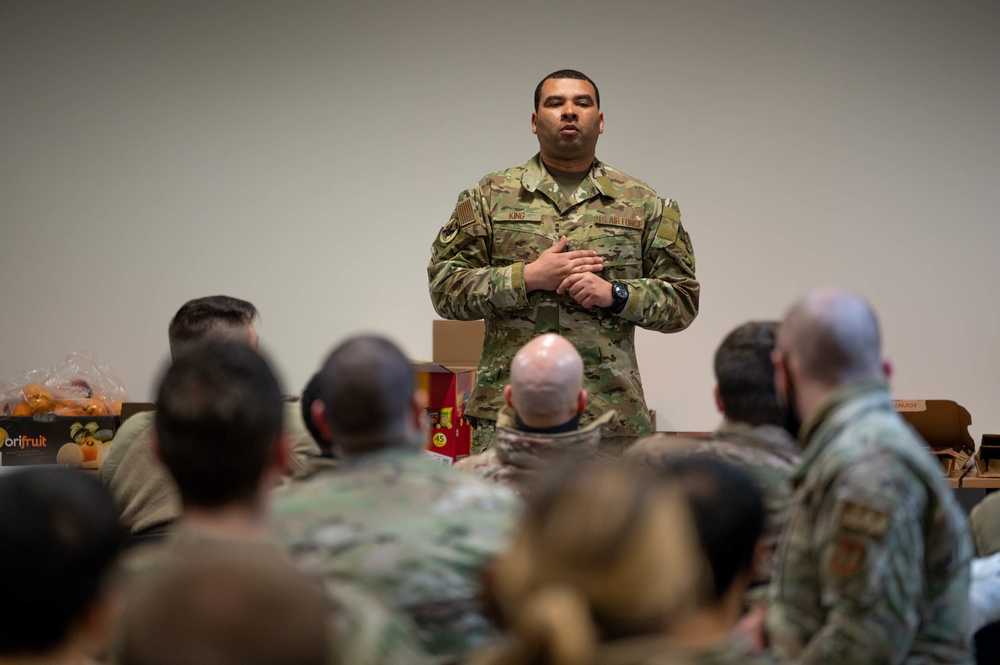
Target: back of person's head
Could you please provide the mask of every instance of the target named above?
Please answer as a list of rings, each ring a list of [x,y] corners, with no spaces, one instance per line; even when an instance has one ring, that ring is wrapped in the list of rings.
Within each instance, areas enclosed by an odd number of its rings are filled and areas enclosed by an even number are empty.
[[[198,556],[176,559],[137,584],[129,605],[129,619],[122,631],[120,664],[127,665],[326,665],[332,662],[327,603],[321,589],[272,552],[227,550],[217,552],[201,551]]]
[[[511,363],[510,374],[509,400],[518,416],[527,424],[536,427],[545,427],[563,424],[578,414],[586,405],[586,396],[582,388],[584,368],[582,358],[572,343],[556,333],[549,333],[534,338],[517,351]]]
[[[669,624],[687,608],[696,585],[702,577],[703,564],[687,505],[676,489],[642,469],[628,467],[616,462],[578,466],[554,474],[530,500],[510,549],[498,559],[493,570],[492,590],[500,613],[515,637],[498,663],[558,663],[566,665],[589,662],[598,642],[648,634],[663,634]]]
[[[327,359],[319,374],[319,392],[322,399],[324,416],[334,442],[349,453],[356,446],[363,448],[402,443],[400,437],[412,436],[409,425],[415,389],[415,375],[409,362],[397,346],[383,337],[369,335],[351,338],[337,346]]]
[[[332,443],[328,437],[320,430],[312,416],[313,405],[317,400],[321,401],[320,388],[320,374],[316,373],[312,376],[303,389],[300,398],[300,407],[303,420],[307,430],[323,452],[327,454],[331,453]]]
[[[249,346],[224,340],[210,339],[177,358],[167,370],[159,386],[155,424],[160,457],[175,480],[185,505],[212,508],[252,499],[257,493],[265,470],[274,459],[282,428],[283,400],[279,384],[265,359]]]
[[[704,583],[700,604],[711,605],[722,601],[735,584],[740,584],[739,590],[740,596],[751,580],[757,545],[763,531],[765,516],[762,496],[753,481],[745,472],[716,458],[703,455],[692,455],[673,458],[660,467],[660,472],[683,492],[689,503],[700,542],[709,565],[709,582]]]
[[[176,359],[194,345],[208,337],[219,337],[256,347],[257,337],[253,325],[258,316],[257,308],[249,302],[232,297],[219,295],[199,298],[188,301],[176,312],[168,327],[168,335],[172,358]]]
[[[775,394],[774,367],[771,357],[775,344],[775,337],[778,324],[774,321],[751,321],[739,326],[728,334],[716,351],[714,359],[714,372],[724,413],[728,420],[753,425],[782,425],[782,413]]]
[[[778,346],[803,378],[834,386],[862,379],[882,377],[881,335],[877,318],[871,305],[855,293],[835,288],[824,288],[810,291],[792,307],[779,327]]]
[[[107,491],[96,479],[74,470],[41,467],[15,471],[0,476],[0,560],[5,562],[6,569],[0,577],[0,594],[6,610],[0,625],[0,657],[43,654],[66,645],[74,630],[89,612],[95,611],[106,590],[106,579],[124,542],[125,534],[118,521],[116,509]]]

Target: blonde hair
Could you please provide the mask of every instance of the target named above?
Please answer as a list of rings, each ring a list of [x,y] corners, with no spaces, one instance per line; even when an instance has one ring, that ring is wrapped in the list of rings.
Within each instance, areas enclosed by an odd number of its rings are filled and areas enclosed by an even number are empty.
[[[496,663],[583,665],[591,663],[598,642],[645,634],[664,634],[674,618],[688,607],[704,580],[705,569],[687,504],[678,490],[653,477],[647,470],[627,467],[619,463],[600,463],[568,470],[558,481],[542,488],[527,509],[510,550],[495,563],[493,590],[497,607],[515,638],[489,661]]]

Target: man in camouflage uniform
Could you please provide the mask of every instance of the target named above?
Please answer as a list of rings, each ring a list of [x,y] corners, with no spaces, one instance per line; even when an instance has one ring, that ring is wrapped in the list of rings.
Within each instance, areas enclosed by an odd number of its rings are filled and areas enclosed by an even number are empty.
[[[677,202],[661,199],[647,185],[595,159],[595,149],[604,125],[597,88],[587,76],[569,69],[549,74],[536,89],[532,128],[539,141],[540,153],[524,164],[486,176],[475,187],[462,193],[452,216],[435,241],[428,270],[430,295],[436,311],[445,318],[464,320],[485,319],[485,342],[467,414],[476,420],[475,450],[489,446],[513,354],[537,333],[558,332],[575,345],[585,361],[585,386],[592,397],[585,419],[589,421],[614,408],[619,417],[603,429],[611,450],[652,431],[634,351],[634,326],[670,333],[687,327],[697,315],[699,292],[691,240],[681,224]]]
[[[434,463],[420,454],[421,443],[425,440],[426,412],[422,394],[416,393],[413,369],[398,348],[380,337],[358,337],[341,344],[330,356],[319,375],[319,399],[313,405],[314,420],[323,434],[343,456],[342,464],[287,487],[275,500],[276,533],[300,568],[333,581],[347,581],[366,590],[415,620],[423,647],[442,663],[459,662],[470,650],[496,634],[483,614],[479,596],[479,577],[484,564],[505,547],[519,511],[519,501],[508,489]]]
[[[725,418],[715,432],[702,436],[658,433],[637,442],[626,451],[626,458],[641,463],[662,466],[678,456],[694,454],[705,454],[721,458],[744,469],[756,482],[765,500],[767,520],[754,573],[754,582],[761,585],[770,579],[774,548],[794,502],[790,477],[801,456],[801,446],[783,426],[783,416],[776,397],[771,353],[774,348],[777,321],[754,321],[743,324],[730,332],[716,351],[714,362],[716,405]]]
[[[862,298],[844,291],[829,289],[810,292],[790,310],[779,329],[774,359],[778,390],[788,406],[789,422],[804,420],[798,436],[805,446],[802,462],[792,477],[798,501],[779,545],[767,619],[770,642],[781,660],[802,663],[972,663],[968,649],[970,560],[974,551],[966,519],[927,447],[897,413],[885,382],[889,367],[881,362],[880,333],[874,312]]]
[[[531,340],[516,353],[511,363],[510,382],[503,391],[506,404],[499,413],[493,446],[488,451],[458,461],[456,468],[476,473],[490,481],[506,484],[522,495],[528,494],[552,462],[593,458],[598,454],[602,426],[615,418],[615,411],[606,412],[588,425],[581,427],[580,420],[588,400],[587,391],[582,388],[583,361],[573,345],[557,334],[547,333]]]
[[[170,569],[219,556],[253,561],[277,571],[287,569],[286,577],[300,576],[273,536],[269,503],[271,490],[281,479],[291,450],[282,426],[285,408],[278,383],[266,361],[242,341],[212,340],[178,357],[170,367],[158,389],[154,448],[176,485],[184,510],[168,538],[133,549],[124,566],[128,580],[129,602],[115,651],[124,648],[128,634],[140,634],[155,627],[137,625],[132,610],[133,600],[145,579]],[[327,623],[336,646],[328,662],[364,665],[406,665],[431,662],[417,640],[416,627],[408,617],[391,609],[364,591],[341,580],[320,580],[331,603]]]

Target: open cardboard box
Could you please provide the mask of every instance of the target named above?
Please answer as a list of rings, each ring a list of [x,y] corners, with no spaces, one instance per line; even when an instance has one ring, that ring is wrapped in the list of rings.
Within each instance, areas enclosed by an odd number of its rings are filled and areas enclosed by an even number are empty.
[[[1000,435],[994,434],[983,434],[979,449],[975,455],[975,464],[979,478],[996,478],[1000,477]]]
[[[975,452],[975,444],[968,430],[971,423],[971,414],[962,406],[952,400],[895,400],[896,410],[920,435],[930,447],[939,460],[946,475],[957,473],[966,467],[970,458]]]
[[[482,350],[484,335],[484,321],[458,321],[434,320],[433,325],[433,360],[429,362],[410,361],[417,375],[418,388],[424,390],[428,396],[428,414],[431,426],[424,453],[436,462],[449,466],[459,460],[469,456],[471,449],[471,427],[465,416],[465,410],[474,385],[475,372]]]

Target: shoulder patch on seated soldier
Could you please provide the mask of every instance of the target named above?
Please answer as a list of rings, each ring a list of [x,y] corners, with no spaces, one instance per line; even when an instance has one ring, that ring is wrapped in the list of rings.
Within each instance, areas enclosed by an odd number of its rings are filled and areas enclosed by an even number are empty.
[[[845,500],[839,505],[835,524],[840,528],[860,533],[878,539],[882,538],[889,529],[891,517],[889,513],[861,504]]]
[[[845,537],[840,539],[835,543],[833,552],[830,562],[831,571],[839,577],[849,577],[858,573],[863,567],[866,551],[866,545],[858,539]]]

